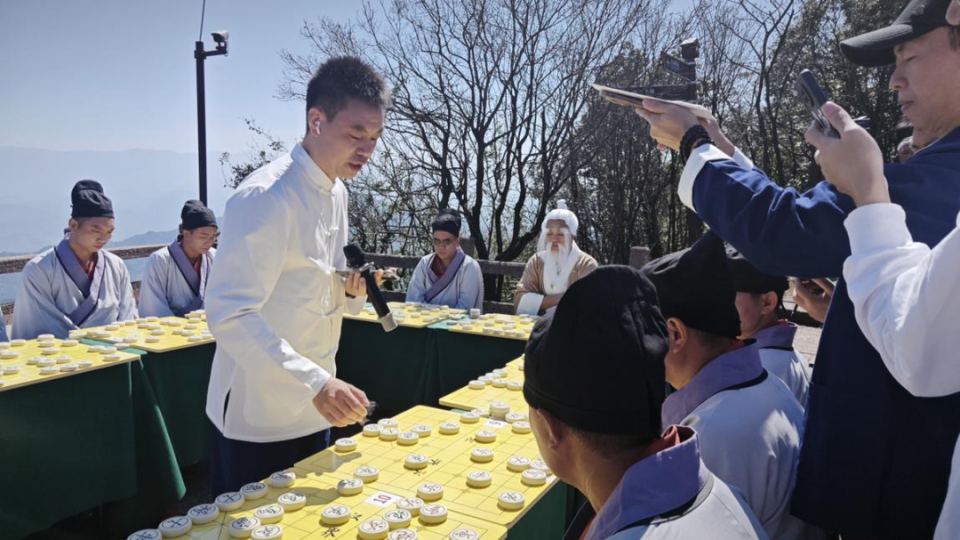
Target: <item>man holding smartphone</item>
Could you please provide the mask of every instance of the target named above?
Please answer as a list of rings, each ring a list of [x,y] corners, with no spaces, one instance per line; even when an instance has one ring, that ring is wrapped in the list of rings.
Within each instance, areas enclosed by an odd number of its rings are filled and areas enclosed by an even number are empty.
[[[946,493],[952,453],[960,430],[960,395],[932,398],[915,398],[889,374],[878,354],[858,328],[845,281],[839,281],[835,290],[812,379],[807,423],[793,505],[793,514],[821,527],[852,537],[924,538],[932,537]],[[691,146],[678,190],[682,201],[753,263],[766,272],[807,277],[840,275],[851,248],[843,222],[855,206],[853,200],[824,182],[804,194],[778,186],[757,169],[734,162],[719,129],[698,128],[697,120],[683,108],[651,104],[650,111],[638,113],[651,123],[651,133],[659,142],[678,140]],[[915,127],[937,141],[903,165],[886,165],[883,172],[889,183],[889,198],[904,207],[907,226],[916,240],[934,246],[955,226],[960,203],[960,104],[955,92],[960,86],[960,41],[944,19],[951,0],[912,0],[893,25],[843,42],[841,48],[850,61],[867,67],[896,63],[889,85],[897,92],[902,111]]]

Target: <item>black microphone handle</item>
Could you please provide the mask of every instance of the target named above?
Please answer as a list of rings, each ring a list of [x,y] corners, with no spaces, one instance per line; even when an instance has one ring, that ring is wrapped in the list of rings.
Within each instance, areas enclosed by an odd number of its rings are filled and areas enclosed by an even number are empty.
[[[393,318],[389,308],[376,281],[375,276],[368,267],[359,272],[366,283],[368,301],[372,304],[385,331],[389,332],[396,328],[396,323]]]
[[[361,278],[365,279],[368,299],[375,309],[378,317],[382,317],[390,313],[390,309],[385,300],[379,287],[376,282],[375,276],[368,268],[361,271]]]

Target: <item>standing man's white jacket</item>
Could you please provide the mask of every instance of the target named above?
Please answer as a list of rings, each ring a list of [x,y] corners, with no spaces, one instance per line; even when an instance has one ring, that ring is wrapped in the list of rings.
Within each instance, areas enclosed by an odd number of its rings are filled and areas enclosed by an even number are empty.
[[[872,204],[855,209],[844,222],[851,242],[851,255],[843,265],[850,298],[854,305],[858,324],[866,337],[879,353],[885,365],[895,379],[915,396],[938,397],[960,392],[960,368],[958,364],[960,340],[954,313],[960,303],[960,213],[957,217],[957,227],[932,249],[922,243],[914,242],[905,222],[905,213],[900,206],[892,204]],[[960,439],[953,455],[948,491],[935,534],[935,540],[952,540],[960,537]]]
[[[365,296],[347,300],[342,281],[334,270],[347,268],[342,250],[348,237],[347,190],[342,180],[330,180],[298,143],[291,153],[250,174],[227,203],[216,263],[207,286],[205,302],[209,326],[218,343],[208,390],[206,413],[226,438],[255,442],[272,442],[302,437],[327,428],[331,425],[313,406],[312,400],[336,371],[335,361],[344,309],[357,314],[363,307]],[[229,405],[225,414],[224,405],[229,393]]]

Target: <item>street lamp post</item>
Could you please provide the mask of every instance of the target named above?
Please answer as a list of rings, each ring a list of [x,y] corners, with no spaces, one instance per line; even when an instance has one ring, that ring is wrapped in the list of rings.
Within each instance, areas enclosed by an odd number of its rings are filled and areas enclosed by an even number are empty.
[[[205,126],[205,90],[204,61],[207,57],[227,54],[228,30],[211,33],[216,44],[216,48],[211,51],[205,51],[203,41],[196,41],[194,55],[196,62],[197,92],[198,138],[199,175],[199,198],[204,205],[208,205],[207,189],[206,131]]]

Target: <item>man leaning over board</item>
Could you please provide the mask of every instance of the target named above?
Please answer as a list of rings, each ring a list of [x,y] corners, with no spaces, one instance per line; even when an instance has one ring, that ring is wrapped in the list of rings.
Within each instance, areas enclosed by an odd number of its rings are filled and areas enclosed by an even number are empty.
[[[353,56],[328,59],[308,83],[306,100],[307,132],[290,153],[247,176],[227,203],[217,260],[207,287],[206,304],[208,323],[218,342],[208,390],[206,412],[213,424],[211,450],[211,486],[214,493],[237,490],[245,483],[257,481],[327,447],[330,426],[347,426],[363,420],[369,403],[363,391],[337,378],[335,362],[344,310],[357,314],[364,305],[367,288],[356,272],[343,282],[336,272],[347,268],[343,251],[348,233],[346,180],[355,177],[370,158],[381,135],[390,93],[383,78],[371,67]]]

